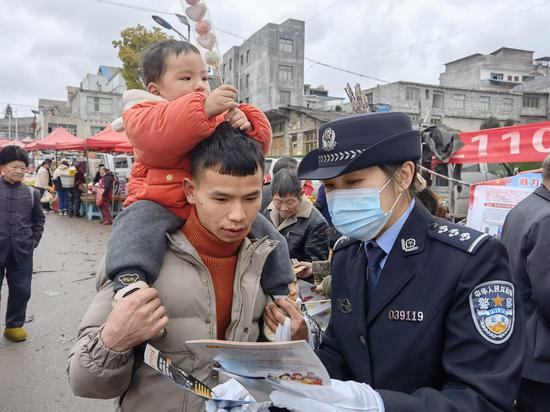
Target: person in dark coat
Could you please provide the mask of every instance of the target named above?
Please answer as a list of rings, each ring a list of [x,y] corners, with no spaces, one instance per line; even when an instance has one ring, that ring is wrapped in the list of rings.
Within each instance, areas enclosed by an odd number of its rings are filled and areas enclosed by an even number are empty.
[[[114,173],[104,166],[100,168],[101,178],[99,182],[98,191],[98,197],[97,204],[101,211],[102,217],[101,224],[108,225],[112,225],[113,219],[110,208],[110,203],[113,196],[114,184]]]
[[[22,183],[26,170],[29,164],[29,158],[26,150],[14,145],[9,145],[0,151],[0,165],[2,173],[0,180],[0,289],[5,276],[9,289],[5,323],[4,335],[7,339],[17,342],[26,340],[27,334],[23,326],[25,321],[27,304],[30,298],[33,263],[33,251],[38,246],[43,232],[45,219],[42,209],[39,191]]]
[[[286,156],[278,159],[273,167],[273,176],[281,170],[285,169],[292,170],[296,171],[298,166],[298,161],[290,156]],[[262,212],[268,207],[272,200],[271,187],[271,181],[263,186],[262,193],[262,202],[260,211]]]
[[[299,261],[305,261],[309,262],[328,259],[329,244],[327,232],[328,224],[321,214],[306,197],[301,195],[301,188],[300,181],[293,170],[283,169],[275,174],[271,185],[272,201],[263,214],[277,229],[287,241],[290,258]],[[305,279],[312,282],[312,277]]]
[[[527,326],[527,340],[526,357],[518,400],[518,411],[525,412],[550,411],[550,155],[543,162],[543,180],[542,185],[516,205],[507,215],[503,228],[502,240],[508,251],[510,267],[518,285],[518,293],[521,298]]]
[[[95,175],[93,180],[93,184],[95,185],[98,184],[101,179],[101,170],[106,167],[105,164],[99,164],[98,166],[98,170]]]
[[[277,406],[299,411],[312,410],[360,410],[394,412],[491,412],[512,411],[521,378],[525,346],[524,322],[514,280],[509,269],[505,247],[498,239],[432,215],[415,196],[424,189],[425,182],[416,171],[416,163],[420,158],[420,135],[412,127],[410,118],[406,113],[389,112],[358,115],[339,119],[322,125],[319,131],[319,148],[306,155],[299,167],[298,176],[302,179],[320,179],[325,184],[328,204],[334,225],[344,235],[335,246],[332,261],[332,280],[331,319],[317,353],[332,378],[332,385],[319,390],[293,387],[310,399],[304,403],[292,394],[275,392],[270,395]],[[308,330],[301,313],[290,303],[279,300],[265,310],[265,319],[270,330],[286,320],[282,309],[291,317],[292,339],[307,339]]]
[[[81,187],[86,184],[85,169],[85,164],[82,162],[76,162],[75,165],[76,170],[73,187],[70,189],[69,198],[69,217],[81,217],[80,211],[81,205]]]

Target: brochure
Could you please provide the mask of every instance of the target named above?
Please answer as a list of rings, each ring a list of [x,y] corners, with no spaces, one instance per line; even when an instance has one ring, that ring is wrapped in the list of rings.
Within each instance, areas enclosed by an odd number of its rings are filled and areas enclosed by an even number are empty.
[[[303,341],[283,342],[237,342],[214,340],[197,340],[186,342],[189,349],[203,356],[209,357],[217,362],[219,371],[229,374],[246,387],[248,379],[263,379],[272,386],[279,387],[278,382],[283,381],[292,381],[312,385],[330,385],[330,377],[324,366],[307,342]]]
[[[331,313],[331,301],[327,296],[313,292],[314,285],[303,280],[298,280],[299,292],[304,306],[309,316],[316,322],[317,322],[323,331],[328,327]]]
[[[144,355],[144,362],[171,380],[185,390],[191,392],[200,397],[206,400],[212,400],[217,401],[220,408],[228,408],[256,402],[252,401],[222,399],[216,397],[211,388],[187,372],[173,364],[170,358],[149,344],[147,344]]]

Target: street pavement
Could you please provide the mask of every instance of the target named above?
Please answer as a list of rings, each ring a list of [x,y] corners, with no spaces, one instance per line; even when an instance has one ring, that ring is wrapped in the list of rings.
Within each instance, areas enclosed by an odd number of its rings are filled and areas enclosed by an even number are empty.
[[[32,287],[32,296],[27,309],[27,322],[26,327],[29,337],[25,343],[13,343],[0,336],[0,412],[68,411],[101,412],[114,410],[112,400],[93,400],[74,397],[69,386],[66,372],[67,356],[74,342],[80,320],[95,294],[94,276],[97,265],[105,250],[111,227],[100,225],[97,220],[90,222],[84,219],[57,216],[49,213],[46,217],[45,231],[41,242],[34,255],[34,271]],[[3,331],[8,288],[4,281],[1,294],[0,317]]]

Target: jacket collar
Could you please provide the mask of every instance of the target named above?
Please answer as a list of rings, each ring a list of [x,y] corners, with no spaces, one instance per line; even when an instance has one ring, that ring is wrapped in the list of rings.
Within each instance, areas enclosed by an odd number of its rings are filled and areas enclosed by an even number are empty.
[[[303,196],[302,196],[300,204],[297,213],[281,222],[279,220],[279,215],[277,210],[274,205],[273,201],[269,204],[268,209],[270,213],[270,217],[272,221],[275,226],[279,231],[297,222],[299,218],[307,219],[311,216],[313,205],[310,200]]]
[[[544,186],[540,186],[533,192],[537,195],[549,201],[550,201],[550,191]]]

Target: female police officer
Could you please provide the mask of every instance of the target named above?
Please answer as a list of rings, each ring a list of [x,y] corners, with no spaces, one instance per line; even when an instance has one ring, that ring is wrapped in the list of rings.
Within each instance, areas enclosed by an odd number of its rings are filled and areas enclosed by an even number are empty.
[[[323,125],[319,131],[319,149],[308,154],[300,165],[298,173],[301,179],[321,179],[325,185],[330,213],[335,227],[344,235],[335,246],[332,264],[332,317],[318,353],[334,381],[333,389],[305,388],[302,393],[310,399],[304,401],[293,395],[277,392],[272,394],[275,404],[293,410],[439,411],[487,412],[511,410],[519,384],[524,350],[524,333],[505,250],[500,241],[466,227],[432,216],[415,196],[421,185],[414,164],[421,156],[419,132],[413,131],[408,115],[401,113],[375,113],[343,118]],[[284,300],[278,303],[292,318],[293,338],[304,338],[305,328],[298,311]],[[285,319],[273,304],[266,312],[266,323],[273,329]]]

